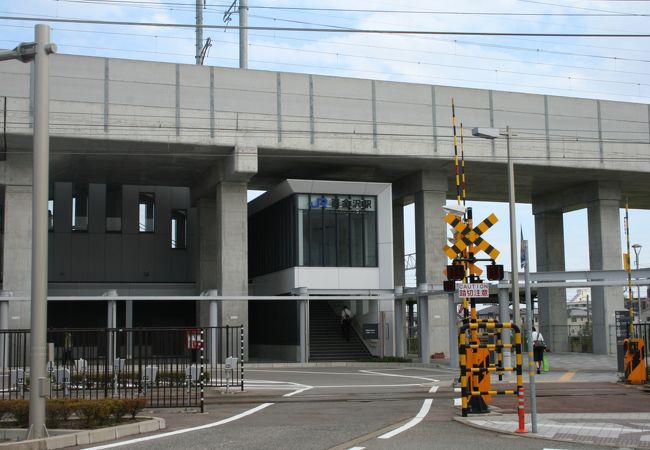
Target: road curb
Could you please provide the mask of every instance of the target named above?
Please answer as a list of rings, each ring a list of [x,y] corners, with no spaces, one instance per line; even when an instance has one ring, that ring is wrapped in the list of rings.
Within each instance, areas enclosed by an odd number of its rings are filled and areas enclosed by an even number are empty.
[[[14,441],[0,444],[0,449],[5,448],[9,448],[17,450],[50,450],[68,447],[98,443],[109,441],[132,435],[148,433],[166,428],[166,423],[164,419],[156,417],[152,417],[147,420],[135,423],[103,428],[92,430],[77,431],[63,430],[49,430],[53,435],[49,437],[40,439],[25,440],[19,441],[27,436],[27,429],[12,429],[0,430],[0,436]]]

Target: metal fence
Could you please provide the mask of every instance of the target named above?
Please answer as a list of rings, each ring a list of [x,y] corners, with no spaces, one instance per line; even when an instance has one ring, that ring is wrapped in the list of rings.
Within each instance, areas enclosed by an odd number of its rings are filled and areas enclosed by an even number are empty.
[[[145,397],[149,407],[203,407],[204,388],[244,389],[244,374],[243,327],[225,327],[183,328],[48,329],[48,360],[47,365],[50,383],[49,397],[54,398],[69,397],[83,399]],[[0,330],[0,399],[25,398],[29,395],[29,359],[30,337],[28,330]]]

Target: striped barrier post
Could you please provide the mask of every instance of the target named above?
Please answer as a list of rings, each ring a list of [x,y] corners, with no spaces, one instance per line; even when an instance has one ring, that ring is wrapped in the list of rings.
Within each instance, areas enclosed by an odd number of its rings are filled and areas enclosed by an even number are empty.
[[[459,359],[460,373],[461,395],[461,406],[462,416],[466,417],[468,413],[468,404],[469,394],[467,382],[466,357],[466,353],[468,348],[465,344],[466,337],[464,332],[459,333]]]
[[[486,322],[465,322],[459,329],[459,357],[462,410],[462,416],[466,417],[469,412],[485,412],[470,410],[474,398],[488,398],[492,395],[517,395],[519,422],[519,426],[516,432],[521,433],[527,432],[525,428],[525,412],[523,378],[522,338],[520,328],[511,322],[501,323],[492,321]],[[466,356],[467,352],[482,350],[486,351],[493,350],[501,352],[505,349],[514,349],[516,356],[516,367],[508,367],[489,365],[486,358],[482,364],[473,364],[470,368]],[[480,329],[491,330],[507,329],[514,329],[515,344],[509,344],[482,344],[478,343],[478,339],[468,344],[466,342],[466,333],[469,329],[472,333]],[[516,371],[517,389],[496,390],[490,389],[489,380],[489,373],[500,373]],[[483,380],[487,379],[488,383],[481,386],[470,381],[479,378]]]
[[[518,428],[514,432],[521,433],[526,433],[525,424],[525,402],[523,384],[523,366],[522,343],[522,338],[521,333],[518,329],[515,333],[515,343],[516,361],[517,373],[518,399]]]

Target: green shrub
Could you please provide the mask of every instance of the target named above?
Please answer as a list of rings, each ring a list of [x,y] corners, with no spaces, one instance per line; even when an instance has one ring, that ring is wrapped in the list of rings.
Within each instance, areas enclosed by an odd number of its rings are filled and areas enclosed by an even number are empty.
[[[110,417],[117,423],[121,421],[124,416],[130,412],[128,403],[122,399],[113,399],[108,401],[108,409]]]
[[[29,422],[29,400],[9,400],[9,408],[10,414],[14,419],[19,427],[23,428],[28,426]]]
[[[0,420],[7,418],[11,411],[11,409],[10,400],[0,400]]]
[[[85,428],[91,428],[102,425],[108,422],[110,415],[109,403],[111,399],[102,399],[98,400],[82,400],[78,401],[74,408],[75,413]]]
[[[46,425],[51,428],[55,428],[59,426],[61,422],[67,421],[72,414],[76,406],[77,400],[71,399],[49,399],[46,403]]]
[[[141,397],[138,398],[126,399],[121,400],[125,405],[128,414],[131,414],[131,418],[135,420],[135,416],[146,406],[146,399]]]

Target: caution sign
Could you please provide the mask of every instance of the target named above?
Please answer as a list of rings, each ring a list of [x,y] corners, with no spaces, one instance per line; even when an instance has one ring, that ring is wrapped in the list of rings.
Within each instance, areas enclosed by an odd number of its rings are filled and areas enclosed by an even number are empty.
[[[489,284],[485,283],[460,283],[459,286],[459,297],[464,298],[489,298]]]

